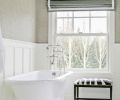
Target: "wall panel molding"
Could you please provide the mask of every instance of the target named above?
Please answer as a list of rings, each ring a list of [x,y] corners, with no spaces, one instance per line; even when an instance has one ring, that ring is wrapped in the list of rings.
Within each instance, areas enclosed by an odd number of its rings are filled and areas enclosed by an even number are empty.
[[[15,40],[8,39],[4,39],[5,51],[5,67],[4,69],[5,77],[8,77],[16,75],[23,73],[29,72],[33,70],[34,70],[34,51],[36,44],[34,43],[27,42]]]

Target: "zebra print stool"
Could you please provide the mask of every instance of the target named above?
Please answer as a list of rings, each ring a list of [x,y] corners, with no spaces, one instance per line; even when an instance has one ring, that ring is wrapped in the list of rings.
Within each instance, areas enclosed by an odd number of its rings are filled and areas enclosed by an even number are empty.
[[[74,83],[74,100],[81,100],[79,99],[86,100],[112,100],[112,81],[107,79],[99,79],[93,78],[95,79],[87,78],[81,78],[83,79],[76,80]],[[85,87],[90,88],[109,88],[110,90],[110,99],[96,98],[80,98],[79,95],[79,89],[80,87],[84,87],[87,88]]]

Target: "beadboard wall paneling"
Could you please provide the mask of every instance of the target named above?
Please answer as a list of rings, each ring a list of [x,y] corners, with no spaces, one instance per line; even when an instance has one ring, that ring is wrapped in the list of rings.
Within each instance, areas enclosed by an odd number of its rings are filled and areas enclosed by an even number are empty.
[[[33,70],[34,70],[34,53],[35,45],[37,44],[26,42],[16,40],[4,39],[5,49],[5,71],[4,69],[5,77],[7,77],[17,75],[23,73],[29,72]]]
[[[3,81],[3,77],[7,78],[13,76],[18,75],[24,73],[25,73],[36,70],[47,69],[49,68],[48,63],[48,52],[47,54],[48,50],[45,48],[49,45],[47,44],[40,44],[28,42],[25,42],[17,40],[8,39],[4,39],[5,51],[5,57],[4,62],[5,60],[5,65],[3,74],[0,75],[0,100],[18,100],[15,97],[13,91],[9,88],[11,87],[4,85],[2,79]]]

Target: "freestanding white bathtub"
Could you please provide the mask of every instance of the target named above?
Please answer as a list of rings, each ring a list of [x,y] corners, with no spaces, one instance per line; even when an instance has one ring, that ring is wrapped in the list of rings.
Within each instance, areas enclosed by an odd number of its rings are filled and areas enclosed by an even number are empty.
[[[71,74],[71,72],[62,73],[59,71],[33,71],[35,72],[26,73],[28,74],[23,74],[16,76],[8,78],[6,81],[12,88],[14,92],[15,96],[17,99],[18,100],[64,100],[65,83],[65,80],[67,76]]]

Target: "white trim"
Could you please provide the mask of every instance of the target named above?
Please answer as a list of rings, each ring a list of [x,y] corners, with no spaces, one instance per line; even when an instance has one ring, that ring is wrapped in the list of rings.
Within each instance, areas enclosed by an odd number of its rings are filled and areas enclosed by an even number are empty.
[[[112,59],[111,54],[112,56],[111,51],[111,47],[113,47],[114,40],[115,36],[114,38],[115,32],[115,12],[113,12],[115,11],[111,12],[109,19],[110,19],[109,23],[112,23],[110,25],[110,29],[108,30],[110,34],[109,35],[109,40],[108,44],[109,42],[108,48],[109,52],[108,53],[109,58],[108,61],[109,71],[112,72],[112,70],[113,70],[115,66],[110,66],[112,65],[111,62],[111,57]],[[116,45],[117,45],[117,44],[116,43]]]
[[[57,36],[107,36],[109,34],[105,33],[78,33],[80,34],[72,33],[65,34],[63,33],[59,33],[61,34],[57,34]]]
[[[4,38],[4,44],[7,45],[15,45],[17,47],[24,46],[31,47],[35,47],[36,45],[36,43],[34,43],[23,41],[18,40],[8,39]]]
[[[48,26],[49,24],[48,29],[48,44],[54,44],[54,43],[55,39],[54,41],[55,37],[55,30],[54,26],[56,25],[55,20],[55,13],[54,12],[52,13],[49,12],[48,15],[49,16],[48,19],[49,17],[48,22]],[[53,37],[54,37],[54,38],[53,39]]]
[[[111,73],[110,69],[109,71],[108,68],[103,69],[95,68],[84,68],[86,69],[78,68],[69,68],[67,69],[66,67],[66,70],[75,72],[84,73]]]
[[[106,18],[106,16],[89,16],[77,17],[74,16],[72,17],[67,16],[69,17],[57,17],[58,19],[67,18]]]

